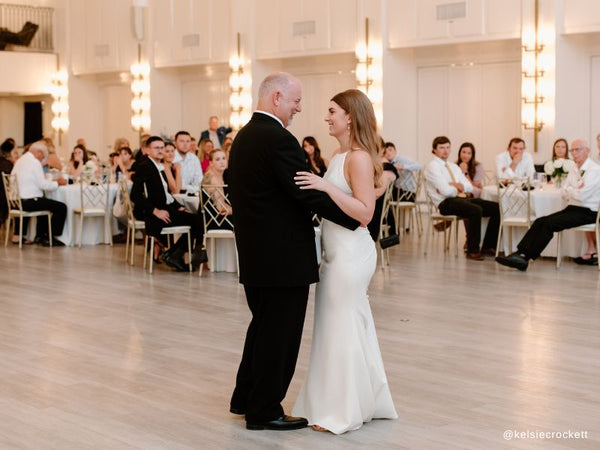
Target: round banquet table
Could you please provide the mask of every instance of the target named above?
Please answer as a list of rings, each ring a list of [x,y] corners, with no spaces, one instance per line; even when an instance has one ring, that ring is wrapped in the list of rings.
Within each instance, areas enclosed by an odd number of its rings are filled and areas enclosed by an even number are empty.
[[[531,205],[531,209],[536,218],[542,217],[564,209],[567,205],[567,201],[563,197],[560,189],[556,189],[553,185],[546,184],[540,189],[536,189],[530,192]],[[584,246],[584,233],[570,230],[564,230],[562,238],[562,244],[561,255],[575,257],[579,256],[585,251]],[[512,227],[514,249],[508,249],[508,235],[509,229],[505,228],[501,244],[501,248],[508,254],[516,250],[516,246],[526,232],[526,227]],[[490,185],[483,188],[481,195],[482,199],[498,202],[498,193],[496,185]],[[555,232],[554,237],[542,253],[542,256],[553,257],[557,257],[557,237]],[[523,211],[523,217],[527,213]]]
[[[77,238],[79,231],[79,219],[75,217],[73,210],[80,207],[81,203],[80,184],[72,184],[70,185],[59,186],[55,191],[46,192],[46,197],[66,204],[67,208],[67,212],[62,235],[54,236],[68,246],[72,246],[77,245]],[[95,245],[101,243],[109,243],[105,238],[103,217],[86,217],[83,222],[83,229],[82,244],[87,245]],[[109,213],[111,216],[110,223],[112,235],[118,234],[119,230],[117,221],[112,215],[112,209],[118,188],[118,184],[114,183],[109,185]],[[28,230],[28,238],[32,240],[35,236],[35,220],[30,220],[30,224]]]

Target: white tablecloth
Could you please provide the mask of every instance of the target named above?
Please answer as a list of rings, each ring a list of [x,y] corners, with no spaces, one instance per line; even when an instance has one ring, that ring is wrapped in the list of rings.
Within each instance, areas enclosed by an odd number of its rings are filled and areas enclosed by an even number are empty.
[[[233,239],[226,239],[222,238],[214,239],[211,238],[207,245],[207,249],[209,261],[209,267],[211,272],[229,272],[233,273],[237,272],[236,254],[235,243]],[[177,201],[185,206],[190,212],[197,213],[199,206],[199,196],[189,196],[186,194],[177,194],[173,196]]]
[[[80,184],[73,184],[71,185],[59,186],[57,190],[51,192],[47,192],[46,197],[65,203],[67,207],[67,213],[62,235],[56,237],[66,245],[73,246],[77,244],[77,238],[79,231],[79,219],[75,219],[74,209],[79,208],[81,203]],[[85,217],[83,224],[83,230],[82,243],[85,245],[93,245],[101,243],[109,243],[105,241],[104,230],[104,217]],[[112,215],[112,208],[118,187],[118,184],[110,184],[109,198],[111,217],[111,230],[113,234],[119,233],[117,222]],[[35,235],[35,228],[31,220],[29,227],[29,238],[32,239]]]
[[[545,185],[540,189],[531,190],[531,209],[536,218],[543,217],[563,209],[567,206],[567,202],[562,196],[560,190],[555,188],[551,185]],[[562,255],[574,257],[580,256],[583,252],[584,234],[580,232],[565,230],[562,237]],[[487,200],[498,201],[497,185],[492,185],[483,187],[481,198]],[[552,240],[542,253],[542,256],[549,256],[556,257],[557,253],[557,240],[556,233]],[[512,227],[514,252],[516,250],[516,246],[527,230],[525,227]],[[508,234],[509,230],[505,228],[501,245],[505,252],[509,252],[508,245]]]

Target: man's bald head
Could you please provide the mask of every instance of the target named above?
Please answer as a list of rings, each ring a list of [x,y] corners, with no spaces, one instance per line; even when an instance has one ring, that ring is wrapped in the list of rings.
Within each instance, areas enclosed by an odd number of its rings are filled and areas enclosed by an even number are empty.
[[[267,112],[274,115],[280,119],[286,128],[290,125],[295,114],[301,111],[301,100],[302,94],[300,81],[289,73],[282,72],[278,72],[269,75],[263,80],[259,88],[259,97],[257,109]]]

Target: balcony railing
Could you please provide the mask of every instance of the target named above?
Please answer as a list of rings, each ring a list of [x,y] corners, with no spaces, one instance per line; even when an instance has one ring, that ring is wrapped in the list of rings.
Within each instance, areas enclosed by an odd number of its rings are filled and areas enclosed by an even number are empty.
[[[30,45],[26,48],[33,51],[44,52],[53,52],[53,18],[54,12],[53,8],[43,7],[36,7],[24,5],[6,4],[0,4],[0,27],[5,28],[13,32],[17,32],[21,30],[24,24],[28,21],[37,24],[39,27]],[[16,49],[23,50],[24,47],[17,46]]]

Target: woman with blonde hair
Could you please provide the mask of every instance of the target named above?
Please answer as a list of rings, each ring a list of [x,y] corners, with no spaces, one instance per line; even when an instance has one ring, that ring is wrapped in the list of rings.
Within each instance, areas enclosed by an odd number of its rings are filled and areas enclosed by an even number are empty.
[[[354,230],[349,230],[325,219],[322,224],[322,234],[324,254],[315,297],[315,308],[312,347],[307,378],[298,398],[292,415],[306,417],[316,431],[328,431],[339,434],[360,428],[364,423],[376,418],[397,418],[386,377],[367,294],[367,290],[377,262],[377,252],[366,225],[371,221],[375,207],[376,189],[380,183],[382,164],[379,154],[380,144],[373,107],[367,96],[359,90],[351,89],[338,94],[331,99],[325,120],[329,127],[329,134],[338,140],[341,149],[332,159],[324,178],[308,172],[297,172],[296,183],[303,189],[315,189],[325,192],[348,215],[360,222],[361,226]]]

